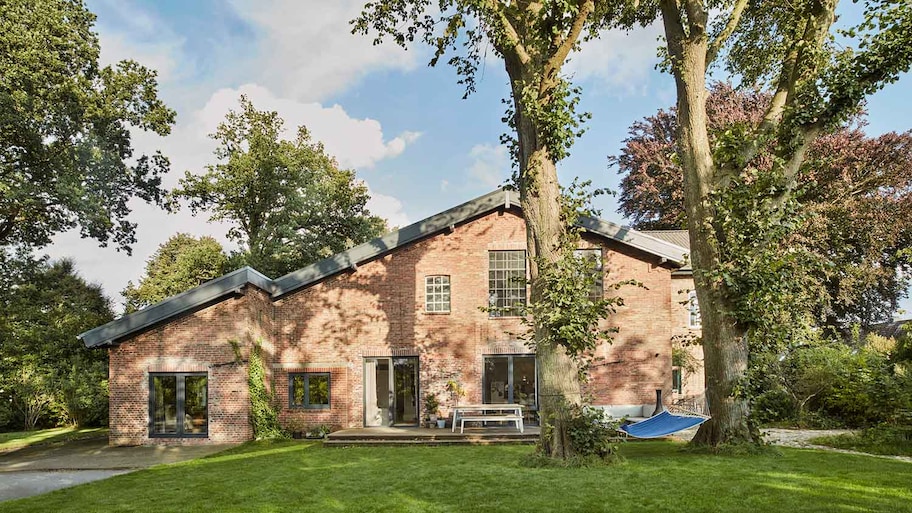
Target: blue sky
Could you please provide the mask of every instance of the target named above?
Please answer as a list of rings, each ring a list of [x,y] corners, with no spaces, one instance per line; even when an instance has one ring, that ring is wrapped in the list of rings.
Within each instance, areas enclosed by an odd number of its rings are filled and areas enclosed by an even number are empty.
[[[261,109],[277,110],[291,128],[304,123],[344,167],[354,167],[373,193],[372,210],[399,227],[490,191],[510,174],[507,151],[498,143],[507,81],[499,61],[487,61],[475,94],[465,101],[452,68],[427,68],[428,50],[418,46],[406,52],[391,44],[372,47],[370,40],[349,34],[348,20],[357,15],[363,0],[194,0],[87,0],[96,16],[105,64],[130,57],[159,72],[162,99],[179,113],[172,135],[165,138],[137,133],[134,142],[140,151],[160,149],[172,159],[172,172],[164,182],[173,186],[184,171],[201,172],[212,159],[213,144],[206,137],[243,92]],[[655,71],[658,25],[627,34],[612,32],[585,46],[566,67],[585,90],[581,108],[593,114],[586,133],[559,168],[564,183],[576,176],[592,180],[596,186],[617,189],[618,174],[607,166],[607,156],[618,152],[630,123],[674,103],[673,79]],[[134,204],[139,240],[131,257],[69,233],[57,237],[49,252],[53,257],[72,256],[86,279],[100,283],[117,303],[128,280],[139,280],[146,259],[170,236],[179,231],[213,235],[225,242],[226,227],[183,212],[171,215],[138,202]],[[869,100],[869,133],[911,129],[912,109],[905,95],[912,79],[905,77]],[[624,223],[612,198],[603,198],[598,205],[606,219]]]

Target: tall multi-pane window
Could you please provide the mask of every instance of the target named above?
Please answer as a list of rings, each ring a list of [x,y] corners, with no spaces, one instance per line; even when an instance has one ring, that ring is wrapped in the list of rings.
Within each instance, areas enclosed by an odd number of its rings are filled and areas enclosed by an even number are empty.
[[[451,308],[450,295],[450,276],[446,275],[438,275],[434,276],[426,276],[425,296],[426,306],[425,311],[431,313],[449,313]]]
[[[601,249],[578,249],[573,251],[575,257],[588,262],[592,273],[596,277],[589,291],[589,298],[594,301],[598,300],[603,298],[603,266],[602,253]]]
[[[490,317],[518,316],[526,303],[526,252],[522,250],[509,250],[505,251],[489,251],[489,295]]]
[[[700,310],[696,293],[695,291],[689,291],[688,296],[689,322],[688,325],[692,328],[697,328],[701,327],[701,323]]]
[[[683,380],[682,371],[680,367],[676,367],[672,369],[672,386],[673,392],[678,394],[682,393],[683,385]]]

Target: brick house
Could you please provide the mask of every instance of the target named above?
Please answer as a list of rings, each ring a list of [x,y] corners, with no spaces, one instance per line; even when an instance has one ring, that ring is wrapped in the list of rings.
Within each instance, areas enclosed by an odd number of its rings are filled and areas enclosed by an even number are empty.
[[[79,335],[87,347],[109,350],[110,442],[115,445],[232,442],[250,439],[247,358],[254,343],[261,348],[270,384],[282,402],[281,420],[346,427],[418,424],[423,416],[425,394],[438,394],[445,415],[451,403],[445,384],[454,379],[467,391],[462,403],[521,403],[533,412],[538,403],[535,355],[514,335],[524,328],[510,310],[528,297],[525,285],[511,278],[526,277],[525,227],[516,192],[498,190],[274,280],[246,267]],[[623,287],[619,292],[626,304],[605,324],[620,328],[612,343],[597,348],[587,389],[597,405],[638,407],[655,402],[655,388],[670,392],[673,386],[672,338],[688,330],[686,250],[668,233],[650,235],[588,216],[579,222],[585,230],[581,250],[598,257],[607,283],[634,277],[645,287]],[[491,312],[480,309],[488,304],[501,308]]]

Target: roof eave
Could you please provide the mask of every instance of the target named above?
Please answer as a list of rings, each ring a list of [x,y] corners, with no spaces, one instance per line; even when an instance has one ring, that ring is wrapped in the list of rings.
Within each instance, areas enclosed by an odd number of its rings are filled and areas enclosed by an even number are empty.
[[[113,345],[117,340],[141,330],[148,328],[183,312],[212,302],[228,294],[237,292],[249,283],[271,294],[272,288],[272,280],[250,267],[245,267],[227,274],[187,291],[78,335],[85,345],[90,348]]]

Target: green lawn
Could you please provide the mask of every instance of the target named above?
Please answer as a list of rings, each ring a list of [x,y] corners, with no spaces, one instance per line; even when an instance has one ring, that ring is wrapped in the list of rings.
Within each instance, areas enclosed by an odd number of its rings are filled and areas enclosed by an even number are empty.
[[[436,511],[530,512],[547,511],[665,512],[672,511],[729,512],[739,511],[804,512],[912,511],[912,464],[870,457],[785,448],[780,455],[740,457],[720,456],[679,452],[680,445],[667,442],[631,443],[622,447],[628,462],[614,467],[571,469],[532,469],[518,465],[520,457],[531,450],[529,446],[399,447],[324,448],[318,443],[253,443],[200,460],[145,470],[24,500],[0,504],[4,512],[175,511],[190,512],[261,511],[265,512]]]
[[[0,433],[0,453],[7,452],[23,448],[32,445],[103,436],[107,433],[107,428],[90,428],[78,429],[71,427],[61,427],[49,429]]]

